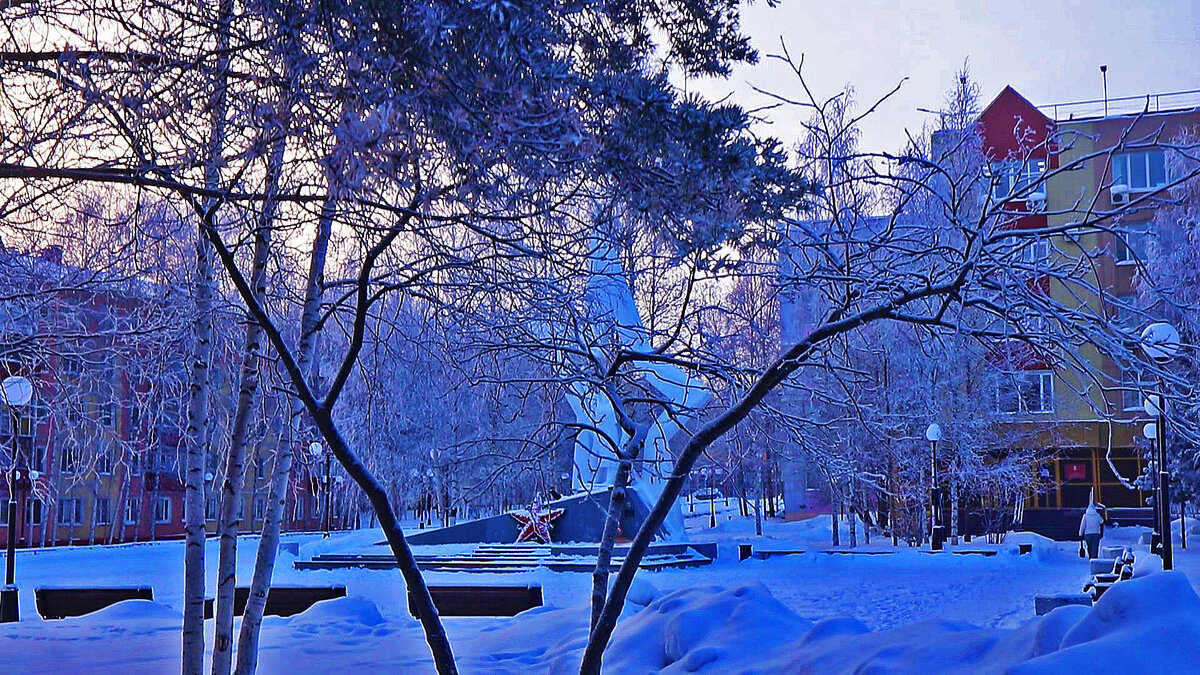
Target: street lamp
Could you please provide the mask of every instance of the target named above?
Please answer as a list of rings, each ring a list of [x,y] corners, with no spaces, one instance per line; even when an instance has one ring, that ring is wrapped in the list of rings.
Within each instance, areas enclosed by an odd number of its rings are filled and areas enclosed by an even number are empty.
[[[433,526],[433,518],[435,513],[436,487],[435,475],[432,468],[428,468],[425,473],[425,477],[429,486],[429,493],[430,497],[428,503],[428,508],[425,509],[424,519],[428,520],[429,527]]]
[[[1142,404],[1146,413],[1157,420],[1152,438],[1157,438],[1158,490],[1156,507],[1162,565],[1163,570],[1171,570],[1173,566],[1173,553],[1171,544],[1169,475],[1166,458],[1166,440],[1167,432],[1165,411],[1166,403],[1166,381],[1159,377],[1159,395],[1150,397]],[[1155,362],[1164,365],[1172,360],[1178,352],[1180,344],[1180,334],[1171,324],[1159,322],[1146,326],[1141,335],[1142,351]]]
[[[710,528],[715,528],[715,490],[714,483],[716,472],[711,468],[707,468],[702,471],[702,476],[707,476],[709,486],[710,518]]]
[[[942,438],[942,431],[939,424],[933,423],[927,427],[925,434],[926,439],[931,442],[931,539],[930,543],[932,551],[939,551],[943,549],[944,535],[944,529],[941,523],[941,496],[938,478],[937,444]]]
[[[0,383],[0,396],[10,413],[12,444],[12,464],[9,471],[8,532],[6,554],[5,584],[0,593],[0,622],[12,622],[19,621],[19,600],[18,591],[15,581],[15,552],[17,521],[17,506],[16,489],[20,477],[19,460],[19,409],[30,402],[33,392],[32,385],[28,379],[18,376],[9,376]]]
[[[324,531],[323,538],[328,538],[330,535],[330,522],[329,518],[330,504],[330,469],[331,455],[325,452],[324,447],[319,441],[314,441],[310,443],[309,450],[314,459],[320,459],[323,454],[325,460],[324,473],[324,480],[320,489],[324,492],[325,503],[324,508]]]

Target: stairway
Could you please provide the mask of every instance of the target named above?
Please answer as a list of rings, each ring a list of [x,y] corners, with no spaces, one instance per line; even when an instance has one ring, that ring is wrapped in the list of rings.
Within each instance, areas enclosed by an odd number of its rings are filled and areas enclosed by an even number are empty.
[[[415,555],[415,559],[423,571],[494,572],[521,572],[543,567],[556,571],[592,571],[596,564],[595,546],[577,545],[513,544],[483,544],[468,553]],[[643,569],[683,568],[710,564],[713,560],[686,544],[663,544],[650,544],[639,566]],[[392,569],[398,566],[392,554],[323,554],[306,561],[295,561],[295,569],[332,569],[343,568]],[[627,546],[614,547],[610,569],[615,569],[621,565],[628,550]]]

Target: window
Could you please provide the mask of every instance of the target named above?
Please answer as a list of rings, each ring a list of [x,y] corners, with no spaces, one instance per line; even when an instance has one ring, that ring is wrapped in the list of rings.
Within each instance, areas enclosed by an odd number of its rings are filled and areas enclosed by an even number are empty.
[[[1125,153],[1113,157],[1112,164],[1113,186],[1122,185],[1133,191],[1147,191],[1157,189],[1167,185],[1167,174],[1164,153],[1160,148],[1151,150]]]
[[[214,497],[210,497],[206,499],[205,506],[205,516],[206,520],[213,521],[217,520],[218,516],[218,500]]]
[[[42,524],[43,510],[43,504],[41,500],[37,499],[31,499],[26,501],[25,514],[26,523],[34,526]]]
[[[0,500],[0,526],[8,526],[8,506],[9,502],[7,496],[2,500]]]
[[[141,436],[144,433],[141,426],[142,422],[142,410],[136,402],[132,402],[128,408],[128,436],[133,437]]]
[[[304,511],[305,513],[304,504],[305,502],[303,496],[297,495],[294,505],[293,518],[294,521],[300,521],[304,520]]]
[[[265,515],[265,499],[262,497],[258,497],[254,499],[253,508],[253,520],[263,520]]]
[[[1115,301],[1111,304],[1110,319],[1124,330],[1135,331],[1143,319],[1142,313],[1137,308],[1138,299],[1136,294],[1123,294],[1115,296]]]
[[[155,523],[167,523],[171,522],[171,501],[169,497],[159,497],[155,499],[154,508],[154,519]]]
[[[1134,264],[1147,259],[1149,251],[1149,240],[1152,235],[1144,230],[1128,228],[1120,232],[1120,237],[1114,237],[1113,250],[1114,258],[1118,264]]]
[[[101,425],[110,428],[114,426],[115,415],[112,401],[105,401],[98,404],[98,419]]]
[[[111,524],[111,517],[110,500],[107,498],[97,498],[94,504],[94,520],[97,525],[106,525]]]
[[[1154,383],[1142,380],[1136,372],[1126,372],[1123,377],[1122,388],[1122,410],[1128,412],[1143,410],[1143,402],[1147,392],[1152,390]]]
[[[79,358],[71,356],[65,356],[60,359],[60,366],[59,371],[61,377],[76,379],[80,377],[83,371],[83,366],[82,362]]]
[[[988,170],[988,176],[991,181],[993,200],[1003,200],[1017,194],[1025,196],[1035,192],[1045,193],[1044,185],[1038,185],[1039,181],[1043,180],[1046,164],[1044,159],[1031,159],[1025,162],[996,162],[989,165]]]
[[[80,452],[78,448],[72,447],[63,447],[60,453],[60,469],[63,474],[74,474],[79,464],[79,458]]]
[[[57,515],[57,525],[77,525],[82,523],[82,500],[77,498],[67,498],[59,500]]]
[[[140,499],[136,498],[129,498],[125,505],[124,523],[128,525],[134,525],[138,523],[140,514]]]
[[[998,412],[1012,414],[1021,412],[1030,413],[1042,413],[1054,411],[1053,373],[1049,371],[1034,370],[1001,373],[996,390],[996,408]]]
[[[102,447],[98,448],[95,469],[97,473],[103,475],[107,475],[112,473],[113,465],[112,451],[108,447],[104,447],[104,443],[102,440]]]
[[[1039,238],[1026,242],[1022,250],[1022,261],[1034,265],[1044,265],[1050,260],[1051,254],[1051,245],[1049,239],[1040,237]]]
[[[46,448],[45,444],[31,442],[27,449],[28,465],[30,469],[40,471],[44,470]]]
[[[18,432],[20,437],[27,440],[33,438],[36,427],[37,420],[43,417],[38,414],[37,405],[27,414],[20,414],[18,417]]]

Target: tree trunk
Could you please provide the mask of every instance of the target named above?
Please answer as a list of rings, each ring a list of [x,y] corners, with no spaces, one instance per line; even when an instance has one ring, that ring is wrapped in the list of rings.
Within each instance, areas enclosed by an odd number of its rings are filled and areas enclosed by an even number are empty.
[[[212,675],[228,675],[232,665],[234,602],[236,582],[236,555],[239,524],[237,512],[243,496],[243,486],[246,474],[246,448],[250,417],[257,397],[260,379],[259,364],[262,357],[262,328],[254,318],[247,312],[244,347],[237,403],[232,423],[230,444],[220,503],[218,530],[220,544],[218,564]],[[271,234],[278,202],[273,198],[265,201],[254,237],[255,244],[250,281],[257,297],[261,299],[266,297],[266,269],[270,252]],[[266,191],[272,196],[276,193],[283,161],[285,142],[279,141],[274,144],[268,159]],[[255,505],[251,502],[250,517],[253,523]]]
[[[857,491],[851,486],[849,490],[850,495],[849,514],[849,545],[852,549],[857,547]]]
[[[203,672],[205,646],[204,641],[205,559],[204,476],[206,463],[208,400],[212,335],[211,314],[214,290],[210,253],[207,242],[202,238],[197,241],[197,274],[194,327],[195,345],[192,356],[186,441],[185,522],[185,562],[182,672],[186,675],[198,675]],[[153,540],[156,527],[152,522],[151,529]]]
[[[869,494],[864,487],[862,495],[862,504],[861,511],[870,518],[870,507]],[[871,523],[864,519],[864,535],[866,545],[870,546]]]
[[[958,482],[957,477],[952,477],[950,484],[952,508],[951,513],[951,543],[956,546],[959,542],[959,499]]]
[[[839,507],[836,497],[831,505],[831,545],[835,547],[840,545],[839,521],[838,517],[839,513]]]
[[[293,444],[285,442],[276,442],[276,456],[269,492],[268,514],[264,522],[247,602],[239,635],[236,672],[240,675],[253,675],[256,669],[260,626],[277,554],[280,533],[286,516],[287,489],[293,458]],[[317,330],[326,258],[331,230],[333,203],[330,199],[324,204],[313,243],[301,322],[301,333],[297,351],[297,363],[302,374],[308,375],[311,363],[315,358],[315,335]],[[300,425],[305,413],[303,404],[295,397],[288,397],[293,429]]]
[[[589,630],[594,629],[602,611],[607,595],[607,587],[613,548],[616,540],[620,517],[627,497],[626,493],[633,462],[638,457],[648,429],[645,425],[638,425],[633,435],[622,451],[622,457],[615,475],[601,540],[597,553],[597,562],[593,572],[592,597],[592,608],[589,626]]]
[[[762,529],[763,509],[767,506],[765,505],[766,495],[765,460],[759,464],[759,485],[757,505],[755,516],[755,529],[757,537],[762,535]]]
[[[88,524],[88,545],[95,545],[96,515],[96,505],[99,495],[99,478],[93,478],[92,485],[93,507],[91,517]]]
[[[258,550],[238,640],[236,659],[236,673],[250,675],[256,671],[259,639],[262,619],[278,549],[278,544],[282,523],[286,516],[287,491],[293,456],[290,443],[281,436],[284,410],[276,410],[272,416],[270,429],[263,445],[273,444],[276,449],[275,458],[268,495],[268,501]]]
[[[1186,550],[1187,546],[1186,535],[1186,514],[1187,500],[1181,502],[1181,510],[1180,508],[1181,515],[1180,534],[1181,548]]]
[[[193,328],[194,340],[190,377],[186,442],[185,498],[184,502],[185,542],[184,605],[181,669],[184,675],[199,675],[203,672],[205,649],[204,637],[205,561],[206,538],[204,504],[205,497],[204,482],[207,449],[209,384],[212,350],[212,311],[216,289],[213,273],[212,248],[204,229],[215,229],[220,200],[205,198],[196,243],[196,268]],[[205,187],[214,190],[220,187],[227,113],[227,81],[229,34],[233,0],[219,0],[215,25],[216,41],[215,85],[208,103],[210,116],[210,133],[205,155]]]

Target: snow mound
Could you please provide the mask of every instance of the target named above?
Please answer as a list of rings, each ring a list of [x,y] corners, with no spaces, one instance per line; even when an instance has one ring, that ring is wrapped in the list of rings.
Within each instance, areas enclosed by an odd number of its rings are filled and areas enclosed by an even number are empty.
[[[298,626],[336,623],[347,624],[359,624],[365,626],[377,626],[385,621],[377,606],[369,599],[363,596],[348,596],[315,603],[312,607],[294,617],[290,623],[294,627]]]
[[[625,606],[625,611],[639,611],[650,605],[660,595],[660,591],[650,582],[640,577],[635,577],[626,595]],[[612,579],[615,583],[615,575]]]
[[[728,672],[739,663],[746,664],[746,656],[760,656],[806,632],[813,624],[798,617],[777,601],[763,585],[755,583],[726,590],[719,587],[698,587],[679,590],[657,598],[642,611],[618,624],[607,652],[606,668],[614,672]]]
[[[1003,541],[1004,551],[1011,555],[1019,555],[1019,545],[1027,544],[1032,546],[1032,554],[1037,561],[1042,562],[1069,556],[1077,556],[1077,551],[1073,548],[1074,544],[1070,544],[1064,548],[1064,544],[1034,532],[1022,531],[1010,531],[1005,534]]]
[[[1200,535],[1200,518],[1193,516],[1188,516],[1186,523],[1186,532],[1195,535]],[[1179,532],[1181,528],[1181,522],[1179,518],[1175,518],[1172,522],[1171,528],[1173,533]]]
[[[167,605],[144,599],[132,599],[115,603],[109,606],[86,615],[65,620],[83,624],[107,624],[131,621],[160,621],[165,619],[182,620],[182,614],[178,611]]]
[[[808,645],[828,638],[869,633],[870,629],[863,623],[851,617],[836,617],[817,622],[801,640],[801,644]]]
[[[1032,660],[1014,669],[1012,673],[1054,673],[1075,670],[1087,663],[1089,672],[1127,672],[1135,665],[1138,672],[1178,673],[1195,672],[1200,660],[1200,599],[1181,572],[1161,572],[1113,585],[1102,597],[1064,636],[1057,651]]]

